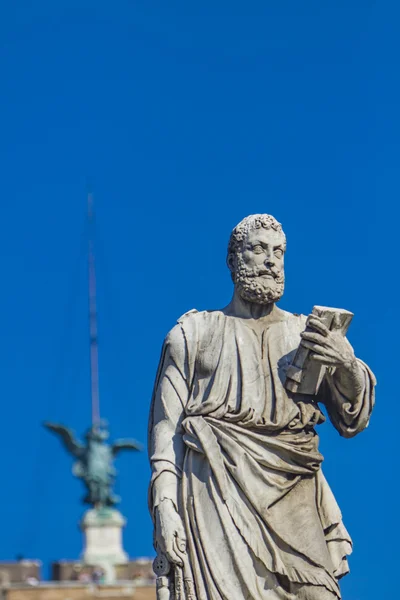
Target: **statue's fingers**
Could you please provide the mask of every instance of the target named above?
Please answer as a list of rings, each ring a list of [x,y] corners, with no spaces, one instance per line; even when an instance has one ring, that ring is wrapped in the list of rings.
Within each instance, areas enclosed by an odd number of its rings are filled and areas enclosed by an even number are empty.
[[[177,536],[174,541],[174,550],[178,555],[181,553],[186,553],[187,543],[186,539],[183,535],[182,537],[178,536]]]
[[[340,366],[341,362],[337,359],[333,358],[329,356],[325,356],[316,354],[311,354],[310,357],[313,361],[323,364],[327,366]]]
[[[169,562],[173,564],[177,564],[177,565],[181,566],[183,565],[183,561],[182,560],[175,550],[173,546],[173,544],[168,544],[165,549],[165,554]]]
[[[317,354],[329,357],[335,359],[337,359],[337,353],[332,349],[324,345],[318,344],[318,343],[306,340],[302,340],[302,345],[307,348],[316,353]]]
[[[304,347],[318,354],[324,354],[325,349],[322,345],[318,344],[315,342],[304,339],[303,339],[301,343],[303,347]]]
[[[176,528],[176,536],[177,538],[186,542],[186,533],[184,527],[182,523],[180,523]]]
[[[310,315],[310,316],[307,321],[307,326],[312,328],[316,330],[321,334],[325,336],[329,335],[329,329],[326,325],[321,318],[316,315]]]
[[[309,332],[305,332],[301,334],[302,340],[302,345],[308,347],[305,343],[313,343],[323,348],[323,351],[327,354],[336,357],[338,354],[338,348],[337,350],[335,339],[331,337],[325,337],[320,334],[313,333]]]
[[[301,334],[301,338],[304,340],[311,341],[316,343],[325,344],[326,340],[325,336],[319,333],[307,331],[306,331],[302,333]]]

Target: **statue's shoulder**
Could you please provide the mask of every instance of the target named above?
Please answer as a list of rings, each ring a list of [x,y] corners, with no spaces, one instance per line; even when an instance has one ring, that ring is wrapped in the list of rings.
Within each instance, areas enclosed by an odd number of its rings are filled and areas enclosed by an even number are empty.
[[[205,331],[213,329],[213,323],[217,312],[221,314],[221,311],[200,311],[193,309],[188,311],[178,318],[175,325],[166,336],[165,343],[169,348],[175,352],[181,353],[186,351],[188,345],[196,344],[197,340],[203,337]]]
[[[185,344],[185,340],[189,337],[188,332],[194,331],[196,327],[195,322],[196,315],[200,313],[195,309],[193,309],[188,311],[178,318],[175,325],[168,333],[165,339],[166,344],[173,348],[184,348]]]
[[[199,311],[196,309],[191,309],[183,314],[182,316],[177,319],[177,324],[183,324],[188,318],[189,317],[194,317],[194,316],[199,314]]]
[[[220,310],[217,309],[213,310],[207,310],[199,311],[195,309],[192,309],[181,316],[177,321],[178,324],[184,325],[190,323],[197,323],[212,322],[216,320],[220,319],[224,317],[224,313]]]
[[[178,327],[184,335],[187,340],[202,339],[205,333],[216,330],[225,318],[226,318],[222,310],[207,310],[199,311],[195,309],[192,309],[179,318],[175,327]]]

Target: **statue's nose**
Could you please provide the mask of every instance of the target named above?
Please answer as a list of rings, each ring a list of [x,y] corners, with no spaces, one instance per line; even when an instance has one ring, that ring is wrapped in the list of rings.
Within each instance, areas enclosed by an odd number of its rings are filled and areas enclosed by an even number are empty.
[[[275,262],[273,253],[267,251],[266,257],[264,262],[266,266],[274,266]]]

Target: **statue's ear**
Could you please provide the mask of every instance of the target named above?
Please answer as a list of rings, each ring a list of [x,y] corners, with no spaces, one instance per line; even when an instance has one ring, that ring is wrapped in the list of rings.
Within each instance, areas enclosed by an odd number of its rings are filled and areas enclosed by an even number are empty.
[[[228,253],[226,263],[230,271],[232,280],[235,284],[235,275],[237,268],[237,257],[235,253]]]
[[[228,267],[232,274],[235,272],[236,268],[236,258],[234,254],[235,253],[229,253],[227,256],[227,258],[226,262]]]

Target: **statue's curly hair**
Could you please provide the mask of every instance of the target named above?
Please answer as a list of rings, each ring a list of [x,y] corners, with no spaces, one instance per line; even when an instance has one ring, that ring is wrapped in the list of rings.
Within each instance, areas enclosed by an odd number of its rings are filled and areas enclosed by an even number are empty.
[[[272,215],[266,214],[254,214],[246,217],[234,228],[231,234],[228,246],[227,261],[229,267],[229,257],[241,250],[243,242],[250,230],[258,229],[262,227],[266,229],[272,229],[280,233],[283,237],[284,251],[286,250],[286,237],[283,231],[282,226]]]

